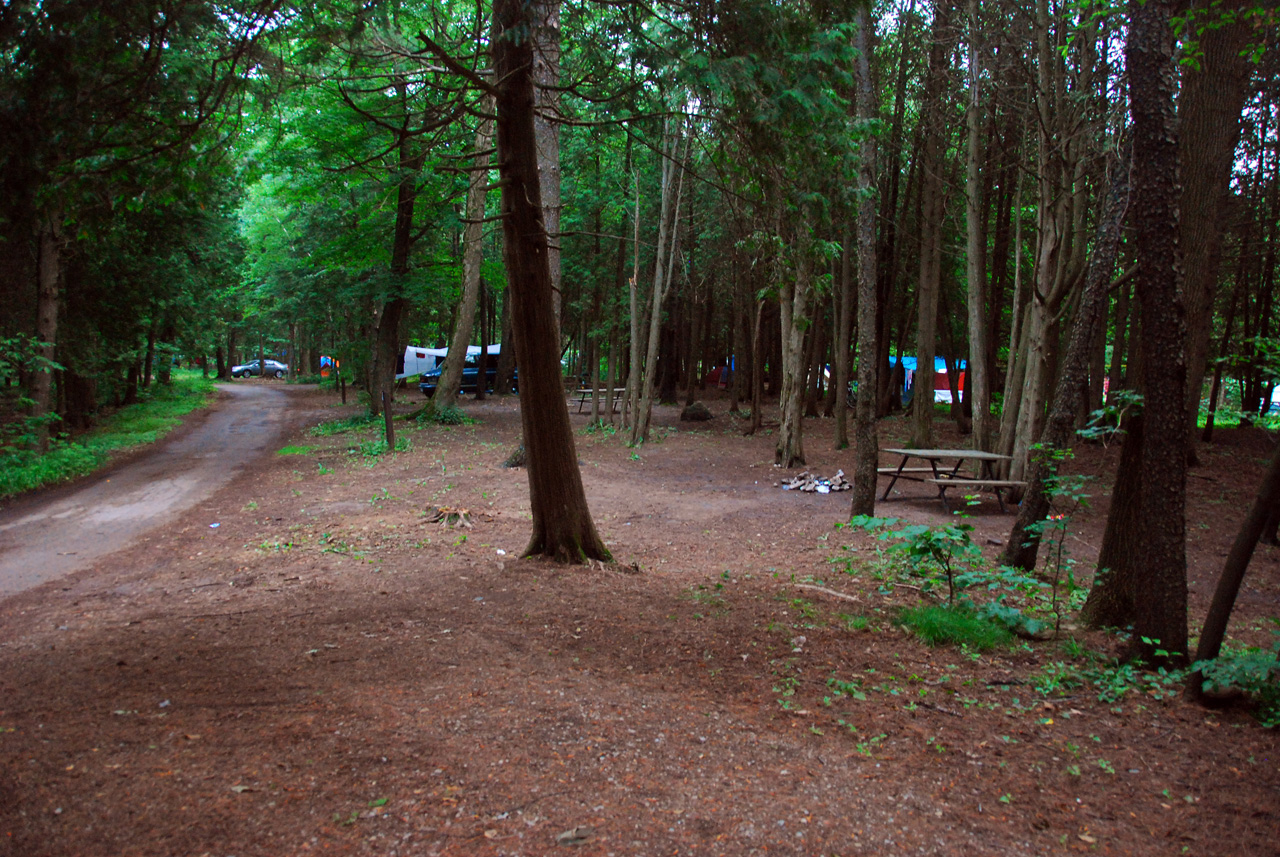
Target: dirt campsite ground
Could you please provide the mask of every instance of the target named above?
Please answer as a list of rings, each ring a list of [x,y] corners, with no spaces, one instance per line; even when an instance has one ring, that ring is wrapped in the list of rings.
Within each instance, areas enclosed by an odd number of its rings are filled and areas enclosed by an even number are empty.
[[[923,645],[892,620],[897,608],[920,602],[919,580],[887,574],[873,537],[834,526],[848,517],[848,495],[780,491],[770,431],[748,438],[724,401],[710,398],[711,423],[679,423],[676,408],[658,408],[655,441],[632,451],[619,433],[586,432],[587,416],[573,415],[590,508],[617,564],[574,569],[519,558],[531,528],[525,472],[500,467],[520,434],[516,399],[463,403],[474,424],[455,427],[400,425],[410,449],[387,456],[362,453],[374,430],[316,438],[301,429],[204,500],[87,568],[0,600],[0,855],[431,855],[1280,854],[1280,736],[1259,726],[1244,706],[1206,709],[1156,680],[1099,666],[1115,640],[1066,628],[1060,638],[981,652]],[[1261,432],[1223,431],[1189,478],[1188,544],[1194,629],[1273,443]],[[1091,507],[1074,515],[1066,545],[1084,580],[1100,539],[1118,447],[1083,446],[1072,468],[1091,477]],[[1269,647],[1280,588],[1280,550],[1260,548],[1231,626],[1236,639]],[[825,477],[852,470],[852,453],[832,450],[833,420],[809,419],[804,430],[809,469]],[[926,485],[908,484],[878,511],[936,525],[948,519]],[[304,387],[287,391],[300,427],[353,414],[331,394]],[[969,511],[976,541],[992,556],[1013,522],[989,498]],[[469,510],[469,529],[430,521],[440,506]],[[880,428],[884,446],[905,440],[903,423],[890,418]],[[420,402],[405,392],[396,407],[405,414]],[[939,445],[964,445],[943,426]]]

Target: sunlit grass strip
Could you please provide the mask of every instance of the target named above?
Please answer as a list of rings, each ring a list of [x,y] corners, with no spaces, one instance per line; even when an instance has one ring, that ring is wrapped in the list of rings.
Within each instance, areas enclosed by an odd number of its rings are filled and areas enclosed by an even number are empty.
[[[140,393],[142,400],[103,418],[99,426],[72,442],[54,440],[49,451],[43,454],[11,446],[0,446],[0,497],[7,497],[90,473],[106,464],[111,452],[155,442],[181,423],[182,416],[205,405],[214,391],[213,382],[197,371],[174,370],[170,386],[155,384]]]

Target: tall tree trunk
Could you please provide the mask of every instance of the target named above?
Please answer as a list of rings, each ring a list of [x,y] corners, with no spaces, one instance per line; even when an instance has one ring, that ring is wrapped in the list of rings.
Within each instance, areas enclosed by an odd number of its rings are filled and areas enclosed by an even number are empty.
[[[492,143],[492,120],[482,117],[476,131],[474,151],[475,162],[470,175],[466,207],[467,222],[464,231],[463,268],[463,287],[452,337],[435,395],[436,407],[442,410],[456,405],[462,378],[467,349],[470,343],[477,303],[481,289],[481,264],[483,260],[483,223],[489,178],[488,173],[489,153]],[[487,354],[482,354],[480,362],[479,387],[484,388]],[[481,104],[481,113],[492,113],[492,98],[486,98]]]
[[[154,369],[156,341],[157,335],[157,321],[155,317],[156,310],[153,306],[150,320],[148,326],[141,382],[141,387],[145,389],[149,388]],[[266,377],[265,368],[265,363],[260,362],[261,377]]]
[[[1015,440],[1017,417],[1019,413],[1026,361],[1022,356],[1026,342],[1025,331],[1029,303],[1021,256],[1023,223],[1022,209],[1022,187],[1025,171],[1019,167],[1013,195],[1014,236],[1013,243],[1013,291],[1008,356],[1000,421],[998,451],[1004,455],[1011,455]],[[1001,464],[1000,469],[1002,475],[1008,475],[1008,464]]]
[[[1125,387],[1125,353],[1130,314],[1130,297],[1131,287],[1126,283],[1120,287],[1116,299],[1112,325],[1114,332],[1110,365],[1108,372],[1109,383],[1108,402],[1114,398],[1114,393]]]
[[[1035,116],[1037,131],[1037,181],[1038,197],[1035,271],[1020,337],[1025,345],[1010,357],[1022,364],[1015,371],[1022,379],[1012,439],[1001,438],[1013,458],[1008,467],[1012,479],[1024,478],[1030,450],[1042,432],[1047,413],[1047,399],[1054,378],[1061,338],[1060,329],[1064,309],[1083,278],[1086,260],[1087,238],[1086,232],[1087,188],[1085,169],[1093,141],[1089,135],[1091,124],[1084,115],[1085,97],[1093,94],[1093,68],[1096,62],[1096,23],[1090,21],[1076,40],[1079,67],[1075,81],[1069,82],[1063,53],[1053,39],[1055,33],[1048,0],[1037,0],[1035,11],[1037,70]]]
[[[1189,460],[1194,461],[1196,430],[1206,368],[1213,307],[1220,265],[1222,237],[1222,211],[1229,196],[1233,161],[1241,127],[1241,117],[1251,75],[1251,63],[1243,54],[1253,31],[1242,11],[1246,5],[1242,0],[1233,0],[1221,5],[1200,0],[1195,11],[1217,17],[1228,11],[1238,13],[1219,25],[1207,28],[1201,36],[1199,63],[1183,71],[1183,87],[1179,102],[1180,166],[1183,185],[1180,228],[1185,270],[1183,290],[1186,302],[1188,338],[1187,349],[1187,420]]]
[[[1218,359],[1215,363],[1204,432],[1200,439],[1207,443],[1212,441],[1219,400],[1221,396],[1224,361]],[[1242,272],[1238,272],[1237,279],[1223,323],[1223,332],[1218,349],[1218,355],[1227,356],[1237,308],[1244,292],[1245,281]]]
[[[805,395],[805,333],[809,326],[809,307],[812,285],[812,240],[811,227],[807,213],[800,215],[792,245],[797,260],[793,281],[779,283],[780,331],[782,346],[782,373],[780,403],[781,419],[778,443],[775,452],[775,465],[790,468],[806,464],[803,449],[803,407]]]
[[[630,443],[633,447],[648,440],[658,365],[658,354],[662,328],[662,307],[669,290],[674,265],[680,203],[683,189],[684,170],[681,158],[681,146],[684,141],[684,120],[682,114],[675,127],[668,130],[669,138],[664,146],[660,216],[659,230],[648,324],[648,339],[639,389],[637,409],[633,422]]]
[[[504,293],[498,325],[501,331],[499,340],[503,345],[498,358],[494,391],[496,395],[506,395],[512,392],[516,375],[516,354],[514,345],[510,307],[510,295],[509,287]]]
[[[1123,222],[1129,201],[1130,158],[1126,152],[1113,167],[1112,181],[1104,212],[1098,223],[1093,255],[1079,304],[1063,368],[1058,380],[1051,410],[1038,454],[1032,459],[1026,492],[1002,558],[1002,563],[1029,571],[1035,567],[1040,539],[1037,525],[1045,520],[1050,507],[1052,483],[1060,463],[1057,453],[1070,447],[1075,421],[1075,404],[1088,381],[1088,371],[1092,345],[1104,320],[1108,286],[1117,255]]]
[[[53,378],[59,318],[59,295],[62,273],[62,217],[60,212],[54,211],[46,216],[40,226],[37,239],[38,247],[36,324],[37,353],[42,361],[34,368],[30,385],[31,415],[36,418],[34,447],[41,452],[48,450],[50,435],[50,422],[53,418]]]
[[[762,419],[764,371],[764,322],[766,303],[763,299],[757,299],[752,328],[751,408],[751,419],[747,434],[755,434],[762,427]]]
[[[978,0],[967,0],[970,31],[968,42],[969,74],[969,101],[966,113],[967,146],[966,169],[966,269],[968,288],[967,313],[969,345],[965,397],[972,414],[973,446],[985,451],[991,450],[990,411],[988,399],[986,266],[987,222],[987,203],[982,176],[984,153],[983,135],[982,59],[980,46],[977,42],[980,26]]]
[[[395,297],[382,305],[377,320],[375,339],[373,370],[370,377],[369,406],[371,416],[380,416],[383,401],[392,402],[394,395],[394,379],[400,348],[400,329],[409,304],[405,297]]]
[[[560,69],[561,41],[560,18],[561,0],[532,0],[534,25],[532,36],[534,41],[533,72],[535,87],[534,132],[538,150],[539,183],[543,206],[543,217],[548,235],[548,256],[556,319],[559,324],[562,304],[561,243],[560,225],[562,205],[561,201],[560,126]]]
[[[538,173],[538,156],[534,122],[533,42],[528,35],[533,27],[532,10],[522,0],[496,0],[493,8],[494,26],[493,47],[496,87],[498,158],[502,180],[504,249],[512,306],[513,331],[521,374],[521,415],[528,465],[533,531],[525,556],[541,555],[569,563],[611,559],[591,520],[580,473],[561,380],[558,329]]]
[[[857,301],[857,367],[858,375],[854,433],[855,461],[851,508],[851,515],[873,515],[877,487],[878,431],[876,416],[879,365],[876,358],[877,278],[878,263],[876,237],[876,143],[867,138],[861,145],[858,178],[862,193],[859,198],[857,229],[858,270]],[[874,115],[875,103],[869,63],[871,34],[868,9],[860,5],[857,9],[855,43],[859,53],[855,66],[857,89],[856,102],[859,117],[867,121]],[[837,394],[843,398],[846,389],[842,387]]]
[[[1141,351],[1144,376],[1144,429],[1140,457],[1142,488],[1138,506],[1143,536],[1141,568],[1113,569],[1113,573],[1138,575],[1142,597],[1135,600],[1133,621],[1136,648],[1148,662],[1168,659],[1157,651],[1170,652],[1174,661],[1185,660],[1187,652],[1187,590],[1185,548],[1186,410],[1185,324],[1179,280],[1177,140],[1175,111],[1176,69],[1174,61],[1173,0],[1132,0],[1126,53],[1134,140],[1134,204],[1138,269],[1137,289],[1142,311]]]
[[[171,381],[171,373],[175,351],[176,328],[172,320],[166,320],[160,330],[160,350],[159,361],[156,367],[157,382],[167,387]]]
[[[639,410],[643,339],[645,331],[640,310],[641,298],[639,287],[640,263],[640,197],[639,176],[635,173],[635,196],[633,222],[633,271],[628,283],[629,315],[630,322],[629,339],[629,357],[623,420],[623,425],[631,428],[634,436],[637,414]]]
[[[400,330],[409,303],[403,292],[409,271],[409,259],[414,239],[413,225],[418,179],[426,155],[415,150],[415,143],[409,131],[410,114],[406,107],[404,123],[398,133],[397,156],[400,179],[398,184],[390,263],[391,291],[376,312],[376,326],[374,356],[369,377],[370,415],[379,416],[384,392],[388,403],[394,398],[394,380],[400,349]],[[400,81],[395,88],[403,102],[407,97],[407,85]]]
[[[834,300],[836,320],[834,347],[835,363],[835,375],[833,385],[835,392],[834,414],[836,421],[834,448],[838,450],[849,447],[848,422],[848,407],[846,403],[850,380],[850,359],[853,322],[854,289],[852,270],[854,262],[854,249],[851,234],[846,230],[843,236],[838,277],[838,286]]]
[[[914,387],[910,446],[926,448],[933,444],[934,359],[936,352],[938,299],[940,287],[943,221],[946,204],[946,191],[942,175],[948,131],[944,126],[943,105],[945,78],[954,37],[950,20],[951,6],[943,0],[934,3],[934,18],[922,107],[922,147],[919,155],[921,176],[921,210],[916,352],[917,369]]]

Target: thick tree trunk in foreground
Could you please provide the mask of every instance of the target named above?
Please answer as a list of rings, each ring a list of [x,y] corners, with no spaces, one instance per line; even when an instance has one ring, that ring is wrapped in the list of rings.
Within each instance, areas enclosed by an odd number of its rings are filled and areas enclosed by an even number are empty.
[[[1185,548],[1186,433],[1179,419],[1185,412],[1186,367],[1185,358],[1186,333],[1179,279],[1178,225],[1180,194],[1177,170],[1174,40],[1171,23],[1175,5],[1169,0],[1132,0],[1130,33],[1126,50],[1132,90],[1136,190],[1138,281],[1143,317],[1142,344],[1146,396],[1144,410],[1142,517],[1146,538],[1146,586],[1136,606],[1135,631],[1145,655],[1150,659],[1157,648],[1185,656],[1187,652],[1187,594]]]
[[[1146,661],[1163,660],[1155,651],[1171,652],[1178,661],[1187,655],[1187,591],[1185,545],[1186,413],[1185,323],[1179,281],[1177,139],[1174,97],[1176,86],[1172,0],[1131,0],[1126,58],[1130,76],[1134,142],[1134,203],[1138,273],[1137,286],[1142,312],[1141,348],[1145,385],[1140,512],[1144,544],[1140,595],[1135,604],[1135,642]]]
[[[1051,503],[1051,481],[1056,475],[1059,462],[1054,456],[1054,452],[1069,448],[1075,426],[1076,402],[1087,384],[1092,344],[1104,319],[1111,273],[1114,268],[1122,226],[1128,204],[1130,160],[1127,153],[1113,167],[1112,182],[1103,217],[1099,221],[1093,254],[1078,308],[1063,368],[1058,380],[1049,417],[1041,442],[1042,449],[1032,457],[1028,479],[1028,488],[1002,558],[1002,563],[1029,571],[1035,567],[1041,535],[1033,527],[1046,519]]]
[[[466,206],[467,223],[464,230],[463,271],[463,293],[460,300],[456,323],[435,397],[437,410],[456,405],[461,383],[467,348],[470,342],[481,285],[481,264],[483,260],[483,224],[488,176],[489,151],[492,137],[492,122],[488,119],[481,119],[475,138],[476,162],[471,173]],[[485,377],[487,354],[482,353],[480,363],[481,368],[479,377],[482,381]],[[492,111],[492,99],[485,99],[480,109],[484,112]],[[480,382],[479,389],[483,390],[484,384]]]
[[[524,556],[540,555],[568,563],[611,559],[591,520],[578,465],[572,431],[560,378],[558,331],[539,184],[537,148],[534,131],[533,45],[530,36],[532,25],[529,6],[519,0],[497,0],[494,5],[493,51],[497,86],[497,138],[502,187],[504,255],[509,281],[513,333],[520,372],[522,426],[527,453],[533,532]]]

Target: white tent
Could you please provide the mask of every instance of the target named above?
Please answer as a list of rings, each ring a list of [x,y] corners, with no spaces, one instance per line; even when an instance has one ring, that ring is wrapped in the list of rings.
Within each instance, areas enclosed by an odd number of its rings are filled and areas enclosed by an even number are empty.
[[[403,379],[410,376],[423,374],[437,368],[447,354],[447,349],[441,348],[429,348],[414,346],[408,346],[405,350],[402,370],[396,374],[396,379]],[[472,345],[467,348],[467,357],[474,357],[480,354],[480,346]],[[494,344],[487,347],[487,353],[491,355],[500,354],[501,344]]]

